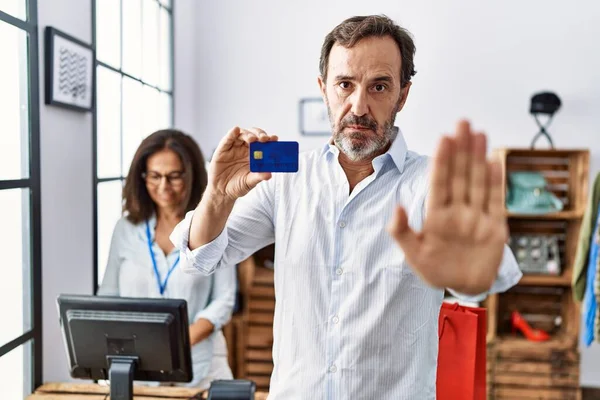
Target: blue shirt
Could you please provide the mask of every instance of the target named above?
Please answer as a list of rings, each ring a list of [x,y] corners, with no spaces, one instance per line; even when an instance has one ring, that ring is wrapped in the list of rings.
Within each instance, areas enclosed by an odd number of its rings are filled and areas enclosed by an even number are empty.
[[[350,192],[346,176],[338,161],[339,149],[328,143],[323,148],[301,154],[299,172],[294,174],[277,174],[237,201],[222,233],[210,243],[192,251],[187,247],[192,212],[176,228],[170,239],[182,250],[181,269],[208,274],[239,261],[268,244],[275,242],[275,285],[276,303],[274,319],[273,369],[269,400],[315,399],[363,399],[426,400],[435,398],[438,343],[438,317],[444,291],[430,287],[416,275],[404,259],[403,252],[385,229],[397,204],[405,207],[412,227],[420,231],[424,219],[425,199],[428,191],[427,158],[408,151],[400,133],[386,154],[376,157],[372,163],[374,171]],[[504,259],[498,277],[491,290],[504,291],[518,282],[522,275],[510,250],[505,246]]]
[[[236,282],[235,268],[223,268],[212,276],[197,276],[191,277],[183,272],[180,265],[175,268],[169,278],[163,294],[160,293],[148,246],[145,223],[133,224],[124,217],[117,222],[114,230],[106,270],[97,295],[131,297],[154,298],[161,297],[183,299],[187,300],[188,316],[190,325],[201,318],[209,320],[215,327],[214,332],[206,339],[192,346],[192,356],[194,379],[189,385],[196,386],[208,374],[214,352],[226,352],[221,327],[230,320],[235,298]],[[152,246],[161,280],[163,280],[179,255],[177,247],[166,256],[154,239],[156,220],[153,216],[148,222],[150,227]]]

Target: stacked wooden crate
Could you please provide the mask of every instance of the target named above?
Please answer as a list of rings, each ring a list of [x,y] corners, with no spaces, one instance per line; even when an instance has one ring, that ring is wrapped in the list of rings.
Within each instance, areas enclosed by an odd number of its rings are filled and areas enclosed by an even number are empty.
[[[491,296],[486,301],[488,312],[488,399],[522,399],[575,400],[580,399],[578,338],[579,334],[579,310],[573,299],[571,284],[576,247],[580,228],[587,200],[589,154],[588,150],[550,150],[504,149],[496,151],[502,162],[506,178],[511,171],[540,171],[549,183],[549,189],[563,201],[565,208],[557,213],[531,216],[507,212],[510,234],[549,234],[558,236],[562,272],[558,275],[525,275],[516,287],[505,293]],[[543,329],[551,335],[550,341],[542,342],[532,342],[512,332],[511,313],[517,310],[533,328]]]
[[[273,365],[272,358],[273,332],[273,320],[275,304],[274,277],[274,271],[263,266],[272,262],[274,251],[274,246],[268,246],[240,264],[238,268],[238,279],[241,296],[241,309],[233,316],[232,320],[224,330],[229,350],[229,362],[235,378],[242,379],[251,379],[256,383],[258,391],[268,392]]]
[[[554,400],[581,400],[581,394],[579,388],[579,355],[576,349],[576,345],[571,341],[562,339],[553,339],[552,341],[534,345],[523,341],[516,340],[497,345],[488,355],[492,364],[490,380],[492,384],[488,399],[505,399],[515,400],[519,399]]]
[[[255,273],[252,287],[249,293],[247,333],[245,346],[242,350],[245,356],[245,377],[256,382],[258,391],[268,391],[271,375],[273,368],[272,356],[273,334],[273,319],[275,304],[274,277],[274,271],[264,267],[257,267]]]

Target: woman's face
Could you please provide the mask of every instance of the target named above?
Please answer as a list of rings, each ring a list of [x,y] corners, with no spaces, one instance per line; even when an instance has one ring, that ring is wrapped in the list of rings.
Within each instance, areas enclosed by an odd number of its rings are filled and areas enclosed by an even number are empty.
[[[169,209],[177,208],[184,199],[186,189],[183,177],[184,170],[182,162],[178,155],[173,151],[169,149],[164,149],[152,155],[147,159],[145,180],[148,192],[151,198],[158,208]]]

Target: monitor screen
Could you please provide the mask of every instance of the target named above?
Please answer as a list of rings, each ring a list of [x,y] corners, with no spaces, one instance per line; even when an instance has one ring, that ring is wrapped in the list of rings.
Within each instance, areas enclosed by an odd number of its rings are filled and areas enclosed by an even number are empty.
[[[97,380],[110,378],[111,365],[131,363],[130,373],[133,380],[147,381],[188,382],[193,378],[190,347],[187,305],[186,300],[87,296],[77,295],[60,295],[57,300],[60,322],[68,358],[71,377]]]

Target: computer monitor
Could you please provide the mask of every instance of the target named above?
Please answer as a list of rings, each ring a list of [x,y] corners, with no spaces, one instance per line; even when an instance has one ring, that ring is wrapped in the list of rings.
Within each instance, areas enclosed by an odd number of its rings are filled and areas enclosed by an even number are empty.
[[[75,295],[60,295],[57,300],[58,311],[70,368],[70,375],[74,378],[110,381],[110,400],[131,400],[133,396],[133,380],[147,381],[190,382],[193,377],[186,300],[112,297]]]

